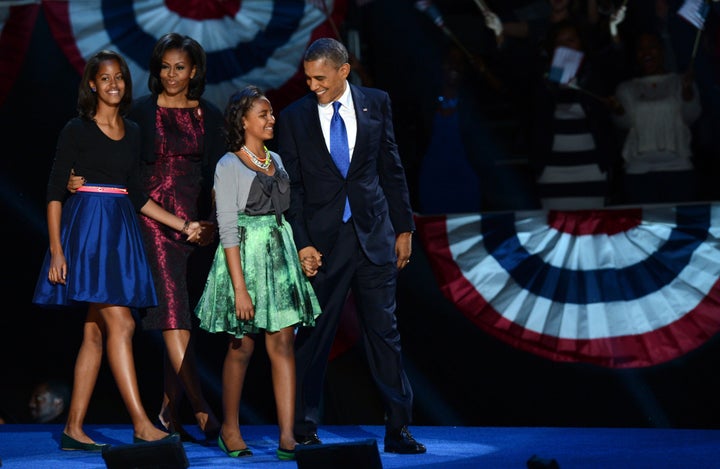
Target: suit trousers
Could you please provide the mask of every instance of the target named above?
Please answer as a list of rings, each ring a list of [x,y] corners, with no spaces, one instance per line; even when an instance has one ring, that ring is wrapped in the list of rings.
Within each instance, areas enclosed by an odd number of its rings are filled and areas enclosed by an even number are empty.
[[[295,433],[303,436],[316,431],[322,416],[322,395],[328,359],[338,327],[345,302],[351,288],[355,299],[361,338],[370,372],[383,400],[386,414],[386,427],[390,430],[396,430],[411,422],[413,392],[402,363],[400,336],[395,315],[398,270],[393,258],[383,265],[372,264],[367,258],[360,245],[351,220],[343,225],[331,252],[323,252],[323,265],[316,276],[311,281],[323,312],[319,317],[314,328],[299,328],[296,341],[297,391],[296,396]]]

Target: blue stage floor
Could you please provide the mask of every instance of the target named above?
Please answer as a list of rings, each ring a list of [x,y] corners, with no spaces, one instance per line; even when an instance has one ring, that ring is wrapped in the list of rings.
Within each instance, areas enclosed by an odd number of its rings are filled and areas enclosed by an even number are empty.
[[[534,455],[546,460],[555,459],[561,469],[615,468],[652,469],[673,468],[681,469],[720,468],[720,430],[505,427],[411,427],[414,436],[428,447],[427,453],[420,455],[400,455],[382,453],[383,426],[328,426],[320,428],[319,435],[325,444],[357,442],[371,438],[377,439],[383,468],[452,468],[519,469],[526,468],[528,459]],[[100,453],[68,452],[57,447],[63,425],[30,425],[8,424],[0,426],[0,457],[3,469],[99,469],[107,467]],[[246,467],[290,469],[298,465],[294,462],[282,462],[274,455],[277,444],[277,427],[269,425],[242,427],[245,439],[254,452],[253,456],[240,459],[230,459],[216,446],[185,443],[184,448],[191,467],[209,469]],[[96,441],[127,446],[132,440],[132,428],[128,425],[100,425],[87,425],[87,431]]]

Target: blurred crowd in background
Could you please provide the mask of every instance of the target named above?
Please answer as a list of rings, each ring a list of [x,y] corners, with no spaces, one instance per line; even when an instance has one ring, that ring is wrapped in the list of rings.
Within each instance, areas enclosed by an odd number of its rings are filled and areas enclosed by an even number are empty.
[[[720,130],[718,103],[720,96],[720,3],[700,0],[573,0],[449,1],[417,1],[398,10],[412,7],[422,18],[418,49],[426,39],[431,49],[416,56],[415,69],[393,77],[383,76],[383,62],[373,58],[366,68],[379,86],[389,88],[394,100],[398,134],[416,210],[420,213],[454,213],[480,210],[553,209],[576,209],[652,203],[676,203],[715,199],[718,195],[714,178],[718,169],[718,146],[712,137]],[[581,52],[578,70],[569,83],[557,82],[551,73],[560,47]],[[427,74],[421,85],[412,82],[415,74]]]

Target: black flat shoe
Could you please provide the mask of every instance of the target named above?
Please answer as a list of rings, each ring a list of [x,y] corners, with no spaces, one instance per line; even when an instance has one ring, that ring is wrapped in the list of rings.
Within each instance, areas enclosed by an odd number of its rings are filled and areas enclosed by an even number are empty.
[[[143,443],[147,443],[159,441],[165,441],[175,439],[180,440],[181,438],[179,433],[178,432],[174,432],[158,440],[145,440],[138,437],[134,435],[133,438],[133,443],[136,444]]]
[[[323,443],[319,438],[316,432],[311,433],[306,435],[302,435],[298,434],[294,435],[295,439],[299,445],[307,446],[314,445],[319,445]]]
[[[91,443],[84,443],[76,440],[63,432],[61,438],[61,444],[60,446],[61,450],[70,451],[80,451],[97,452],[102,451],[103,448],[110,445],[105,444]]]
[[[223,452],[230,457],[234,458],[252,456],[253,454],[251,450],[247,447],[242,449],[234,450],[229,450],[226,445],[220,434],[218,437],[218,445]]]
[[[154,426],[169,433],[178,433],[182,442],[195,443],[199,443],[199,440],[197,439],[183,428],[182,426],[178,425],[174,425],[169,422],[166,424],[163,420],[159,414]]]
[[[408,430],[407,426],[403,426],[399,431],[386,431],[384,442],[384,452],[390,453],[407,454],[418,454],[426,452],[426,447],[422,444],[416,441]]]
[[[285,449],[279,446],[276,452],[277,457],[281,460],[286,461],[294,460],[295,458],[295,450],[293,449]]]

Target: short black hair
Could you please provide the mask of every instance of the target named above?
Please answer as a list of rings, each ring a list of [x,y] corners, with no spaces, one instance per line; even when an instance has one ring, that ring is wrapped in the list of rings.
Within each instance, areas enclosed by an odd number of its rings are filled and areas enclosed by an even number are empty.
[[[338,68],[344,64],[349,62],[349,55],[347,50],[342,43],[332,38],[324,37],[316,40],[308,47],[304,55],[304,61],[308,62],[309,61],[325,60],[333,64]]]

